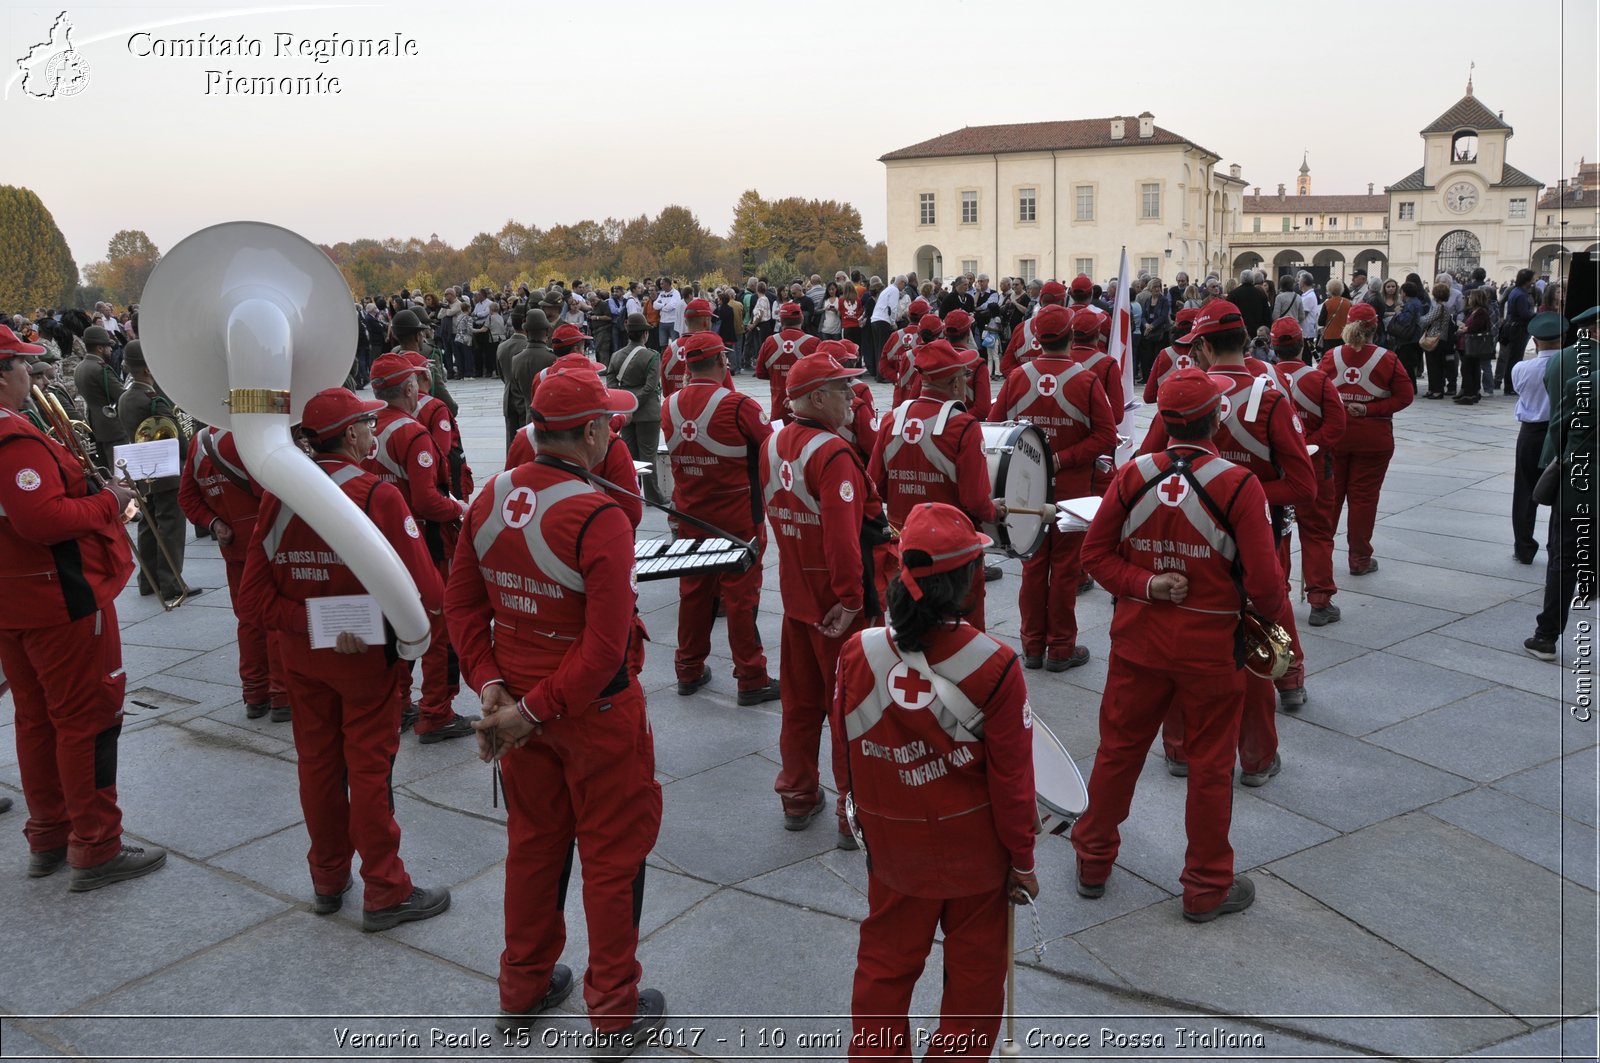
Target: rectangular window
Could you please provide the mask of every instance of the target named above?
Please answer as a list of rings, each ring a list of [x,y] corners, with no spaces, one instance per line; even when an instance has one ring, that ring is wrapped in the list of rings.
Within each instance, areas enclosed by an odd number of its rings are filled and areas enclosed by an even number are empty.
[[[1401,202],[1398,206],[1398,219],[1401,221],[1410,221],[1415,219],[1415,202]]]
[[[1024,223],[1031,223],[1036,221],[1037,188],[1025,188],[1018,191],[1018,221]]]
[[[1354,228],[1359,229],[1364,228],[1364,218],[1358,215],[1354,220]]]
[[[1037,266],[1036,259],[1028,258],[1019,259],[1019,274],[1025,282],[1031,281],[1035,279],[1037,275]]]
[[[1253,220],[1253,226],[1252,231],[1256,233],[1261,232],[1261,218],[1256,216]]]
[[[978,264],[977,260],[961,260],[961,269],[963,274],[971,273],[976,274],[978,270]]]
[[[1308,216],[1304,218],[1304,228],[1309,231],[1313,230],[1315,226],[1315,221],[1314,217]]]
[[[1160,261],[1158,257],[1151,256],[1140,258],[1140,270],[1153,278],[1159,274]]]
[[[1075,273],[1087,276],[1092,278],[1094,276],[1093,267],[1093,258],[1080,257],[1075,259]]]
[[[1527,208],[1528,202],[1526,198],[1513,198],[1509,200],[1509,217],[1512,218],[1522,219],[1527,217]]]
[[[978,196],[976,191],[962,191],[961,196],[961,224],[978,224]]]
[[[1144,183],[1141,187],[1141,217],[1147,219],[1159,219],[1161,215],[1160,188],[1159,183]]]
[[[1093,221],[1095,216],[1094,205],[1094,189],[1092,185],[1081,185],[1075,187],[1075,221]]]
[[[1338,225],[1338,217],[1329,217],[1327,227],[1331,229],[1336,229]]]
[[[935,193],[920,193],[919,198],[919,225],[936,225],[935,198]]]
[[[1291,221],[1289,217],[1286,216],[1281,219],[1282,223],[1282,232],[1290,232],[1291,228]]]

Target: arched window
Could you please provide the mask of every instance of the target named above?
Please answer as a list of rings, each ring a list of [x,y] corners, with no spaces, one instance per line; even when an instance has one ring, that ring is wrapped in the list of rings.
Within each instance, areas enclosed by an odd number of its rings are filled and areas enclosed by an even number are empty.
[[[1478,153],[1478,135],[1475,130],[1465,129],[1457,132],[1452,139],[1451,161],[1459,163],[1470,163],[1476,161]]]
[[[1464,277],[1479,266],[1481,246],[1478,237],[1468,230],[1455,230],[1446,234],[1437,245],[1435,272]]]

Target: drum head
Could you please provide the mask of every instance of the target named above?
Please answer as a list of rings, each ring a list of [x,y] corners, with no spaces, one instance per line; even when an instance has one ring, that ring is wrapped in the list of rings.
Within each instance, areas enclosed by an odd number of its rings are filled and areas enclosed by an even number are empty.
[[[1053,468],[1051,455],[1042,432],[1029,424],[1008,423],[983,424],[984,445],[993,495],[1010,505],[1035,510],[1047,509],[1053,500]],[[1028,558],[1041,547],[1052,522],[1050,518],[1021,513],[1009,515],[1001,524],[984,524],[984,530],[1008,556]]]
[[[1033,755],[1037,805],[1046,830],[1051,834],[1065,832],[1088,807],[1088,796],[1082,777],[1064,746],[1044,722],[1035,715],[1033,721]]]

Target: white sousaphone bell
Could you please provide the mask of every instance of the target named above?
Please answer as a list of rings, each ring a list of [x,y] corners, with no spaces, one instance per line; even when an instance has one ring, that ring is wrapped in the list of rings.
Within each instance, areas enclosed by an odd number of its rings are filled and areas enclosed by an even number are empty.
[[[287,229],[259,222],[229,222],[206,228],[184,239],[162,257],[143,291],[139,330],[148,362],[172,400],[204,423],[231,431],[243,462],[252,475],[324,538],[377,601],[396,634],[401,658],[419,659],[428,647],[429,625],[416,586],[393,547],[350,499],[295,445],[290,427],[298,421],[297,407],[319,391],[343,384],[355,346],[358,324],[351,293],[339,269],[318,247]]]

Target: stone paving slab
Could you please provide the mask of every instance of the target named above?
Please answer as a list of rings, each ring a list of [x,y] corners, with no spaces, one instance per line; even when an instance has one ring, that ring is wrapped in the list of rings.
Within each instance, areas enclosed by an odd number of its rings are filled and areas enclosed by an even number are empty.
[[[1597,1021],[1593,1016],[1549,1024],[1475,1052],[1470,1058],[1524,1059],[1556,1058],[1561,1059],[1597,1059]]]
[[[1516,653],[1521,653],[1523,640],[1534,633],[1536,617],[1542,606],[1529,607],[1516,602],[1505,602],[1438,628],[1436,634],[1465,641],[1490,649]],[[1572,650],[1570,638],[1557,639],[1557,665],[1565,664]],[[1553,694],[1558,688],[1559,670],[1545,664],[1552,674],[1548,689]],[[1544,565],[1540,564],[1533,567],[1542,573]]]
[[[1364,735],[1490,687],[1487,681],[1386,652],[1370,652],[1317,674],[1315,681],[1308,684],[1309,704],[1298,713],[1300,718],[1355,736]],[[1336,691],[1331,699],[1323,691]]]
[[[1594,828],[1493,788],[1481,787],[1429,806],[1426,810],[1429,814],[1475,834],[1592,890],[1597,887],[1596,853],[1599,846]]]
[[[1410,532],[1389,531],[1379,526],[1380,557],[1385,560],[1392,559],[1447,568],[1469,581],[1474,574],[1506,579],[1542,588],[1544,580],[1543,561],[1532,566],[1521,565],[1512,558],[1510,522],[1507,516],[1504,529],[1499,541],[1490,543]],[[1347,583],[1344,576],[1340,572],[1339,579]]]
[[[1594,748],[1571,754],[1501,780],[1494,784],[1496,789],[1515,795],[1593,827],[1600,825],[1600,813],[1596,810],[1600,801],[1600,785],[1597,781],[1600,758]]]
[[[1568,727],[1547,698],[1497,687],[1430,711],[1369,735],[1367,741],[1484,783],[1521,771],[1595,741],[1595,730],[1573,722]],[[1473,742],[1462,741],[1463,735],[1473,735]]]
[[[1439,633],[1426,633],[1391,646],[1388,653],[1431,664],[1459,676],[1473,676],[1542,697],[1549,702],[1565,677],[1558,663],[1539,661],[1523,653],[1520,648],[1498,650]]]
[[[1365,593],[1359,590],[1371,581],[1388,593],[1393,593],[1393,586],[1383,569],[1376,573],[1361,577],[1338,576],[1342,587],[1334,599],[1342,613],[1341,622],[1316,629],[1324,638],[1350,643],[1370,649],[1383,649],[1395,642],[1435,629],[1459,619],[1459,614]]]

